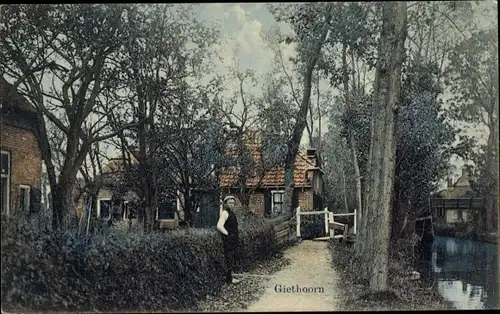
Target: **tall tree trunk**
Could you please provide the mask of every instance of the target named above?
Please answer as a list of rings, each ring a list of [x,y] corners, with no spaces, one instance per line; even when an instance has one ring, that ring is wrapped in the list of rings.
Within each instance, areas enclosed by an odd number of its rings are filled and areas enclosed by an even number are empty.
[[[320,79],[318,74],[316,85],[316,91],[318,96],[317,101],[318,124],[318,130],[317,141],[316,145],[319,158],[321,158],[321,148],[322,140],[321,142],[322,136],[322,117],[320,101],[320,94],[319,85]]]
[[[498,151],[499,140],[498,137],[499,128],[498,123],[498,115],[499,111],[498,107],[498,95],[496,95],[492,114],[490,114],[490,120],[491,122],[489,126],[490,133],[488,138],[487,145],[486,168],[488,172],[487,176],[488,176],[487,184],[488,192],[486,200],[486,215],[482,215],[485,219],[485,225],[487,229],[487,232],[496,232],[498,229],[498,209],[499,211],[498,202],[498,190],[499,186],[498,167],[499,166]]]
[[[351,156],[354,170],[356,185],[356,193],[357,219],[361,218],[362,214],[362,192],[361,177],[358,159],[357,154],[357,145],[354,133],[353,125],[348,125],[348,131],[349,147],[351,152]],[[342,71],[343,79],[344,97],[346,108],[347,113],[353,118],[354,106],[352,103],[353,95],[355,91],[354,88],[351,91],[349,88],[349,78],[347,60],[347,45],[344,41],[343,45],[342,56]],[[355,83],[353,80],[353,84]]]
[[[55,188],[55,193],[52,194],[54,206],[52,223],[56,228],[67,228],[71,218],[69,215],[77,214],[71,212],[74,203],[73,196],[73,190],[77,174],[89,150],[89,146],[85,143],[78,148],[79,139],[81,138],[79,133],[75,131],[68,138],[67,151],[62,169],[59,175],[59,178]]]
[[[343,184],[344,196],[345,212],[348,213],[349,211],[349,209],[347,197],[347,193],[346,184],[344,167],[342,167],[342,174]]]
[[[38,113],[36,127],[34,128],[40,151],[44,162],[46,166],[47,174],[51,192],[50,193],[49,205],[52,212],[52,228],[55,230],[59,229],[60,226],[59,221],[61,207],[56,207],[56,203],[55,201],[59,198],[57,194],[57,178],[54,165],[52,161],[52,153],[49,141],[48,140],[46,127],[45,122],[42,115]]]
[[[193,209],[194,209],[192,205],[192,196],[191,192],[190,187],[189,185],[186,185],[184,189],[184,196],[185,194],[184,201],[184,207],[183,205],[184,213],[184,222],[186,226],[192,226],[194,219]]]
[[[370,159],[371,164],[368,182],[371,186],[366,205],[368,225],[366,243],[366,253],[364,263],[369,263],[371,267],[369,273],[370,289],[375,292],[387,290],[389,248],[390,224],[390,210],[394,185],[395,155],[394,116],[400,96],[401,76],[402,65],[404,58],[404,45],[406,37],[407,11],[405,2],[382,3],[383,25],[381,37],[379,43],[377,67],[376,71],[374,103],[372,118],[374,122],[371,141],[372,147]]]
[[[311,49],[306,62],[306,70],[304,74],[303,92],[303,96],[298,114],[297,115],[297,121],[294,126],[291,138],[288,142],[284,168],[285,175],[284,176],[285,184],[284,203],[283,201],[284,210],[288,212],[287,216],[292,217],[294,213],[294,209],[292,209],[293,185],[293,180],[295,161],[304,129],[307,123],[307,114],[310,103],[310,99],[311,93],[313,72],[317,62],[324,42],[328,34],[329,27],[329,23],[331,19],[331,6],[327,5],[324,24],[321,30],[320,38],[310,45]]]
[[[140,125],[138,129],[139,145],[139,174],[142,182],[143,198],[143,220],[144,232],[151,232],[154,226],[156,209],[154,202],[154,195],[151,169],[150,164],[149,152],[147,151],[148,141],[147,137],[148,133],[146,129],[148,125],[145,123]],[[146,104],[141,91],[139,89],[139,119],[142,120],[146,118]]]

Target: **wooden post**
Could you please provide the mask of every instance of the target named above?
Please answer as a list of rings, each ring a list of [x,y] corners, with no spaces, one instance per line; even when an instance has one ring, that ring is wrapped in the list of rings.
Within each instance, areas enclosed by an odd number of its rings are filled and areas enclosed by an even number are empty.
[[[354,209],[354,232],[352,233],[356,234],[357,232],[357,209]]]
[[[92,198],[91,196],[88,200],[86,206],[87,204],[86,208],[88,212],[88,217],[86,229],[86,235],[90,234],[89,233],[90,224],[92,208]]]
[[[328,213],[328,209],[326,206],[324,210],[325,211],[324,218],[325,230],[325,234],[328,235],[329,230],[329,226],[328,221],[329,223],[328,217],[329,219]]]
[[[334,219],[333,212],[330,212],[329,215],[329,222],[332,223],[334,222]],[[334,233],[332,229],[329,229],[330,234],[330,238],[333,238],[334,234]]]
[[[300,236],[300,206],[298,206],[296,210],[296,222],[297,220],[296,228],[297,238],[300,238],[301,234]]]

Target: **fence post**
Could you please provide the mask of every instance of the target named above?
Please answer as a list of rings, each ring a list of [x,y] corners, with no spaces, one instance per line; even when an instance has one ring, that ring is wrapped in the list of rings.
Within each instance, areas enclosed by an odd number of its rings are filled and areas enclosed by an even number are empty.
[[[358,233],[357,232],[357,210],[355,207],[354,212],[354,234]]]
[[[334,219],[333,212],[330,212],[329,215],[329,222],[332,223],[334,222]],[[330,238],[333,238],[334,234],[331,229],[330,230],[329,228]]]
[[[324,222],[325,228],[325,232],[327,236],[329,231],[328,225],[329,227],[328,218],[329,220],[328,213],[328,209],[326,206],[324,210],[325,212],[324,216],[325,224]]]
[[[296,210],[296,222],[297,220],[296,229],[296,233],[298,238],[300,238],[301,234],[300,236],[300,206],[298,206]]]

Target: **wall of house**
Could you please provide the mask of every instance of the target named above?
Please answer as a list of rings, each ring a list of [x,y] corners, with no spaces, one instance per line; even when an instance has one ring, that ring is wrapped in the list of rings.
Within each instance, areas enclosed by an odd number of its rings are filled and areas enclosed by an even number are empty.
[[[98,200],[101,199],[111,199],[113,194],[111,190],[105,188],[101,188],[99,191],[98,196]]]
[[[31,131],[18,127],[3,123],[6,119],[2,116],[3,121],[0,128],[1,140],[1,150],[10,152],[10,167],[10,213],[17,209],[18,195],[18,185],[29,185],[31,189],[40,189],[42,169],[42,159],[36,138]]]
[[[458,216],[456,216],[460,214],[460,211],[452,209],[448,209],[446,212],[446,223],[452,224],[454,223],[458,223],[460,220]],[[462,210],[462,220],[463,222],[467,222],[468,220],[468,211],[466,210]]]
[[[249,206],[249,210],[257,214],[264,216],[265,212],[266,201],[265,196],[266,194],[262,191],[254,191],[250,196]],[[302,211],[313,211],[313,192],[311,188],[296,188],[296,192],[294,192],[298,194],[298,206],[300,206]],[[240,201],[235,193],[229,193],[225,192],[223,197],[231,195],[235,197],[235,206],[240,209],[242,206]],[[269,203],[271,200],[272,194],[269,192]]]
[[[300,207],[302,212],[303,211],[312,211],[313,209],[313,193],[311,189],[300,189],[296,192],[298,192],[298,204]]]
[[[265,204],[264,193],[262,192],[255,192],[250,195],[249,205],[249,209],[250,211],[262,216],[264,215],[265,208]]]
[[[262,216],[264,215],[265,207],[265,199],[264,192],[260,191],[255,191],[250,195],[249,204],[249,209],[252,213],[253,212]],[[230,196],[230,195],[235,197],[235,204],[236,208],[242,208],[242,205],[236,193],[227,193],[227,191],[226,190],[223,197]]]
[[[460,211],[458,210],[448,209],[446,213],[446,223],[451,223],[451,224],[460,222],[459,216],[457,215],[460,215]],[[462,222],[467,222],[468,220],[468,211],[466,210],[462,210]]]
[[[315,170],[312,182],[313,191],[318,194],[321,195],[323,194],[323,180],[321,172],[319,170]]]

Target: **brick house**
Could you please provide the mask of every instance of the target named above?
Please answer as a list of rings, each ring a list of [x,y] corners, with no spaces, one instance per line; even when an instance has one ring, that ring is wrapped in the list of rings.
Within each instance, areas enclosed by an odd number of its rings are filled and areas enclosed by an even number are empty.
[[[8,92],[12,86],[4,78],[0,78],[1,127],[1,197],[2,215],[11,215],[18,212],[32,213],[38,211],[40,206],[40,193],[42,170],[42,158],[34,128],[37,122],[37,112],[33,106],[23,97],[16,92],[7,100]]]
[[[311,148],[306,151],[299,151],[296,156],[293,180],[294,188],[293,192],[292,205],[293,209],[300,205],[302,211],[323,210],[323,172],[321,168],[321,163],[318,155],[316,149]],[[248,189],[252,189],[249,199],[249,210],[262,216],[271,218],[278,215],[283,212],[282,208],[284,199],[285,183],[283,166],[276,166],[271,169],[260,176],[255,172],[248,181],[246,187]],[[236,169],[232,168],[223,170],[220,177],[221,190],[223,194],[227,195],[231,194],[237,196],[240,188],[236,187],[238,174]],[[249,145],[254,160],[258,160],[260,156],[258,145]],[[241,206],[240,202],[236,196],[237,206]]]

